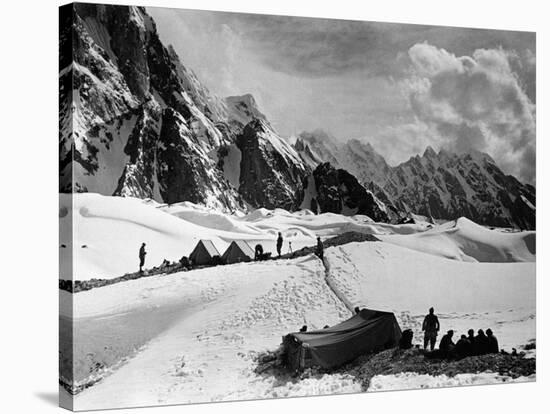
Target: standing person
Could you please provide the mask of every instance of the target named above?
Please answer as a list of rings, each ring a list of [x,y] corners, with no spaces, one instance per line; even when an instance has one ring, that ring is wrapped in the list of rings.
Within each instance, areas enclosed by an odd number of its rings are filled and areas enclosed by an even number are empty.
[[[255,255],[254,259],[255,261],[262,260],[263,258],[263,248],[261,244],[257,244],[255,247]]]
[[[281,255],[281,251],[283,243],[283,238],[281,232],[279,232],[278,235],[276,247],[279,258]]]
[[[316,253],[321,260],[323,260],[324,252],[324,247],[320,237],[317,237],[317,240]]]
[[[145,257],[147,253],[145,249],[146,244],[144,243],[143,242],[139,250],[139,257],[140,261],[139,272],[142,273],[142,268],[144,265],[145,261]]]
[[[499,349],[498,342],[497,338],[493,335],[492,329],[488,329],[487,328],[486,333],[488,340],[488,350],[487,348],[488,353],[499,353]]]
[[[434,313],[434,309],[432,306],[429,310],[429,314],[425,316],[422,327],[422,329],[424,332],[424,349],[428,348],[427,347],[428,343],[430,343],[430,350],[433,351],[436,343],[438,332],[440,328],[440,325],[437,317]]]

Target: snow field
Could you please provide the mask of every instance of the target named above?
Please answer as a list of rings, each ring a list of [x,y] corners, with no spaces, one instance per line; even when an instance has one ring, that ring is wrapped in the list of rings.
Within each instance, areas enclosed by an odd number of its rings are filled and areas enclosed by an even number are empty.
[[[495,262],[535,262],[535,251],[536,233],[532,231],[509,233],[488,229],[478,225],[470,220],[463,217],[454,222],[450,222],[435,227],[424,232],[406,236],[398,235],[387,235],[379,237],[384,241],[413,249],[418,251],[452,259],[464,261]]]
[[[165,277],[139,279],[133,282],[125,309],[154,305],[156,294],[160,298],[165,288],[173,293],[175,301],[177,291],[186,302],[190,294],[200,297],[208,296],[210,300],[186,307],[185,316],[165,332],[155,338],[131,360],[101,382],[75,396],[75,406],[79,409],[136,406],[154,403],[164,404],[307,395],[359,391],[361,387],[350,376],[342,375],[324,376],[297,383],[280,381],[272,377],[263,377],[254,373],[254,354],[266,350],[273,350],[281,341],[283,335],[307,324],[310,329],[334,324],[350,316],[349,312],[330,290],[324,280],[324,267],[317,258],[311,256],[300,259],[219,267],[170,275]],[[118,285],[91,290],[77,311],[89,316],[90,312],[84,302],[100,302],[101,312],[119,312],[112,300],[121,292],[109,294],[105,292]],[[162,287],[157,285],[161,280],[171,287]],[[201,279],[201,287],[193,285]]]
[[[258,209],[246,215],[229,215],[189,203],[180,203],[169,206],[152,201],[88,194],[60,195],[61,276],[69,277],[74,262],[74,278],[115,277],[137,268],[137,251],[142,241],[147,242],[146,268],[189,254],[200,238],[212,240],[221,254],[232,240],[245,240],[252,246],[260,241],[266,250],[274,253],[277,231],[285,236],[284,254],[289,240],[295,249],[314,244],[317,234],[324,238],[351,231],[376,234],[383,242],[352,243],[324,250],[328,279],[323,264],[314,255],[297,259],[221,266],[133,280],[78,293],[61,292],[61,318],[74,317],[79,381],[101,380],[75,396],[75,408],[82,409],[344,393],[361,391],[360,384],[346,374],[318,375],[299,381],[255,374],[255,356],[260,352],[277,348],[282,336],[306,324],[312,330],[347,319],[354,305],[395,312],[402,329],[413,328],[415,344],[422,342],[421,322],[429,307],[434,305],[444,331],[454,329],[457,336],[471,328],[493,328],[502,349],[518,348],[535,338],[535,259],[534,232],[508,233],[486,229],[465,219],[430,227],[427,223],[396,225],[375,223],[366,216],[345,217],[333,214],[314,215],[308,210],[292,213],[279,209]],[[509,381],[495,374],[478,374],[453,378],[401,375],[374,378],[370,389],[378,390]],[[88,375],[87,368],[98,361],[105,366]],[[68,297],[74,300],[72,309]]]
[[[385,241],[434,255],[464,261],[501,262],[535,260],[535,232],[508,233],[486,229],[464,218],[431,229],[427,223],[396,225],[374,222],[369,218],[361,215],[350,217],[329,213],[314,215],[308,209],[293,213],[280,209],[271,210],[257,209],[244,216],[226,214],[187,202],[166,206],[151,200],[146,201],[128,197],[110,197],[87,193],[69,195],[60,193],[60,245],[61,273],[60,278],[86,280],[93,278],[112,278],[137,270],[139,262],[137,253],[142,241],[147,244],[146,268],[160,265],[164,259],[177,262],[183,255],[188,256],[200,239],[210,239],[221,254],[233,240],[246,240],[252,247],[260,242],[266,251],[276,252],[275,246],[278,231],[282,233],[284,238],[283,253],[289,253],[289,241],[293,250],[315,244],[316,236],[327,238],[350,231],[373,234]]]
[[[469,263],[446,259],[383,242],[349,243],[348,244],[327,249],[325,258],[330,270],[330,282],[354,305],[395,312],[402,329],[413,328],[415,343],[422,343],[421,323],[429,307],[433,306],[440,320],[442,334],[451,328],[455,331],[455,340],[470,328],[475,330],[491,328],[499,340],[500,347],[511,351],[512,346],[518,348],[534,338],[536,324],[535,263]]]

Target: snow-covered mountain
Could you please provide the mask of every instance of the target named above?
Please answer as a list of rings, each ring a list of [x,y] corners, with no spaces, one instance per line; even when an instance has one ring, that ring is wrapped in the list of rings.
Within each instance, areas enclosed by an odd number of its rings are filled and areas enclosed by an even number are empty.
[[[165,47],[160,40],[153,19],[140,7],[77,4],[62,10],[63,31],[60,35],[60,192],[88,192],[149,198],[169,203],[188,201],[227,211],[244,210],[248,206],[297,208],[301,201],[303,190],[302,182],[309,170],[293,148],[275,132],[250,95],[222,99],[209,92],[192,71],[183,64],[172,47]]]
[[[298,137],[295,146],[305,162],[313,166],[315,163],[328,162],[338,168],[344,168],[356,177],[363,186],[374,194],[390,210],[406,214],[414,213],[437,219],[454,219],[463,216],[482,224],[506,227],[517,227],[525,229],[534,229],[536,212],[536,192],[533,186],[519,182],[516,178],[503,172],[489,155],[478,152],[455,154],[443,150],[437,153],[429,146],[422,156],[417,155],[396,166],[390,166],[381,155],[376,152],[370,144],[353,139],[341,144],[322,131],[316,131],[312,133],[303,133]]]
[[[321,131],[301,134],[293,146],[281,138],[261,111],[252,95],[217,97],[209,91],[180,59],[172,47],[163,45],[159,38],[153,19],[140,7],[77,4],[62,10],[60,41],[60,192],[95,192],[107,195],[135,196],[170,203],[189,201],[225,211],[245,210],[259,207],[295,210],[301,207],[352,214],[359,203],[379,219],[394,221],[407,214],[415,213],[438,219],[453,219],[464,216],[487,225],[535,228],[535,189],[502,172],[491,158],[484,154],[453,154],[429,150],[393,168],[368,144],[354,139],[341,144]],[[345,181],[358,190],[350,199],[348,186],[341,187],[338,194],[342,208],[337,210],[334,203],[318,202],[320,197],[326,201],[332,197],[318,192],[321,174],[317,174],[317,182],[312,172],[325,161],[357,178],[358,186],[352,185],[347,176]],[[373,214],[378,208],[387,215]],[[317,205],[310,205],[314,197]]]

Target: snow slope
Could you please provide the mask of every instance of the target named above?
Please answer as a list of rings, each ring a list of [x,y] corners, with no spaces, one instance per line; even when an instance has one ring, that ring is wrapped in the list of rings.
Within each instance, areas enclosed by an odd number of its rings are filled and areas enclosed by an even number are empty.
[[[156,209],[138,199],[101,196],[96,194],[85,193],[84,194],[60,194],[60,228],[73,226],[73,239],[70,234],[62,230],[60,244],[67,246],[61,249],[61,270],[66,269],[63,263],[71,260],[71,252],[74,263],[74,279],[86,280],[95,277],[107,278],[119,276],[130,271],[136,271],[139,265],[138,250],[142,242],[146,242],[148,254],[146,260],[146,264],[158,265],[165,259],[176,260],[190,253],[200,238],[209,238],[222,249],[227,245],[210,230],[179,219]],[[71,279],[71,274],[60,274],[61,279]]]
[[[422,342],[421,330],[422,320],[429,307],[433,306],[440,319],[442,333],[452,328],[458,336],[471,328],[477,330],[491,328],[499,340],[500,348],[509,349],[527,344],[530,339],[535,338],[536,288],[535,263],[470,263],[447,259],[383,242],[354,243],[327,249],[325,260],[330,270],[330,280],[337,290],[354,305],[395,312],[402,329],[413,328],[416,343]]]
[[[93,316],[105,318],[105,325],[109,324],[109,315],[151,307],[167,307],[180,300],[188,304],[183,317],[165,332],[155,338],[131,360],[97,384],[75,396],[75,410],[142,406],[146,405],[324,394],[360,391],[360,385],[347,375],[326,375],[296,383],[258,375],[254,373],[253,354],[277,347],[283,335],[306,324],[311,328],[319,328],[327,324],[334,324],[350,316],[349,312],[330,290],[324,281],[324,267],[316,257],[310,257],[274,262],[233,265],[142,279],[77,294],[75,302],[76,319]]]
[[[528,231],[513,233],[507,233],[496,230],[490,230],[462,217],[455,221],[449,222],[424,232],[409,236],[384,236],[380,238],[387,242],[407,247],[415,250],[453,259],[467,261],[492,262],[534,262],[536,251],[536,232]]]
[[[327,238],[349,231],[373,234],[387,242],[434,255],[464,261],[502,262],[535,260],[535,232],[506,233],[496,230],[489,230],[463,218],[436,227],[426,223],[395,225],[374,222],[367,216],[358,215],[350,217],[329,213],[317,215],[308,210],[291,213],[282,209],[257,209],[246,215],[231,215],[188,202],[166,205],[150,200],[142,200],[130,197],[112,197],[89,193],[73,194],[60,194],[60,235],[61,279],[71,279],[71,259],[75,260],[74,279],[111,278],[136,271],[138,266],[138,249],[143,241],[147,244],[146,268],[160,265],[164,259],[175,261],[184,256],[188,256],[200,239],[210,239],[222,254],[232,240],[246,240],[252,247],[260,242],[266,251],[275,252],[275,244],[278,232],[282,233],[285,240],[282,253],[288,253],[290,241],[293,251],[308,245],[313,245],[317,236]],[[71,240],[71,226],[75,238]]]
[[[434,306],[444,330],[453,329],[459,334],[467,330],[492,327],[503,349],[517,348],[535,338],[535,259],[529,240],[535,233],[506,233],[485,229],[463,219],[431,228],[425,224],[391,225],[375,223],[366,216],[345,217],[334,214],[313,215],[308,209],[293,214],[283,210],[258,209],[247,215],[227,215],[190,203],[167,205],[132,198],[108,197],[92,194],[60,195],[61,244],[62,264],[69,262],[71,248],[76,258],[76,279],[99,275],[116,276],[135,267],[138,245],[146,240],[149,253],[146,263],[159,264],[164,258],[175,259],[190,252],[199,238],[210,238],[221,251],[233,239],[260,241],[272,252],[278,230],[297,248],[314,244],[314,236],[329,237],[350,230],[373,233],[386,241],[349,244],[326,249],[324,266],[314,255],[297,259],[221,266],[133,280],[73,294],[73,309],[68,309],[70,292],[61,291],[61,327],[74,322],[76,386],[94,385],[75,395],[75,409],[83,409],[343,393],[361,391],[361,384],[347,374],[314,375],[304,380],[257,375],[253,356],[262,351],[277,349],[283,335],[307,324],[310,329],[331,325],[348,318],[354,305],[394,311],[402,328],[413,328],[416,343],[421,342],[420,325],[428,307]],[[493,373],[452,378],[403,375],[373,378],[371,389],[379,390],[510,381]],[[67,230],[72,222],[76,231],[73,245]],[[64,264],[62,272],[71,268]],[[507,260],[529,261],[511,263]]]

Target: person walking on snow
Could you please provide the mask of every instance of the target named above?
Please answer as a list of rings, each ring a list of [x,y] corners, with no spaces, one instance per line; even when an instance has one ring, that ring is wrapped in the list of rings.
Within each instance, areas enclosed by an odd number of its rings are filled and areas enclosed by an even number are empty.
[[[144,243],[143,242],[139,250],[139,257],[140,261],[139,272],[142,273],[142,269],[144,265],[145,261],[145,257],[147,253],[145,249],[146,244]]]
[[[278,235],[277,242],[276,246],[278,255],[280,258],[281,254],[281,251],[283,243],[283,238],[281,232],[279,232]]]
[[[425,316],[422,327],[422,329],[424,332],[424,349],[426,349],[429,342],[430,345],[430,350],[433,351],[436,343],[438,332],[440,328],[440,325],[437,317],[434,313],[434,309],[432,306],[429,310],[429,314]]]

